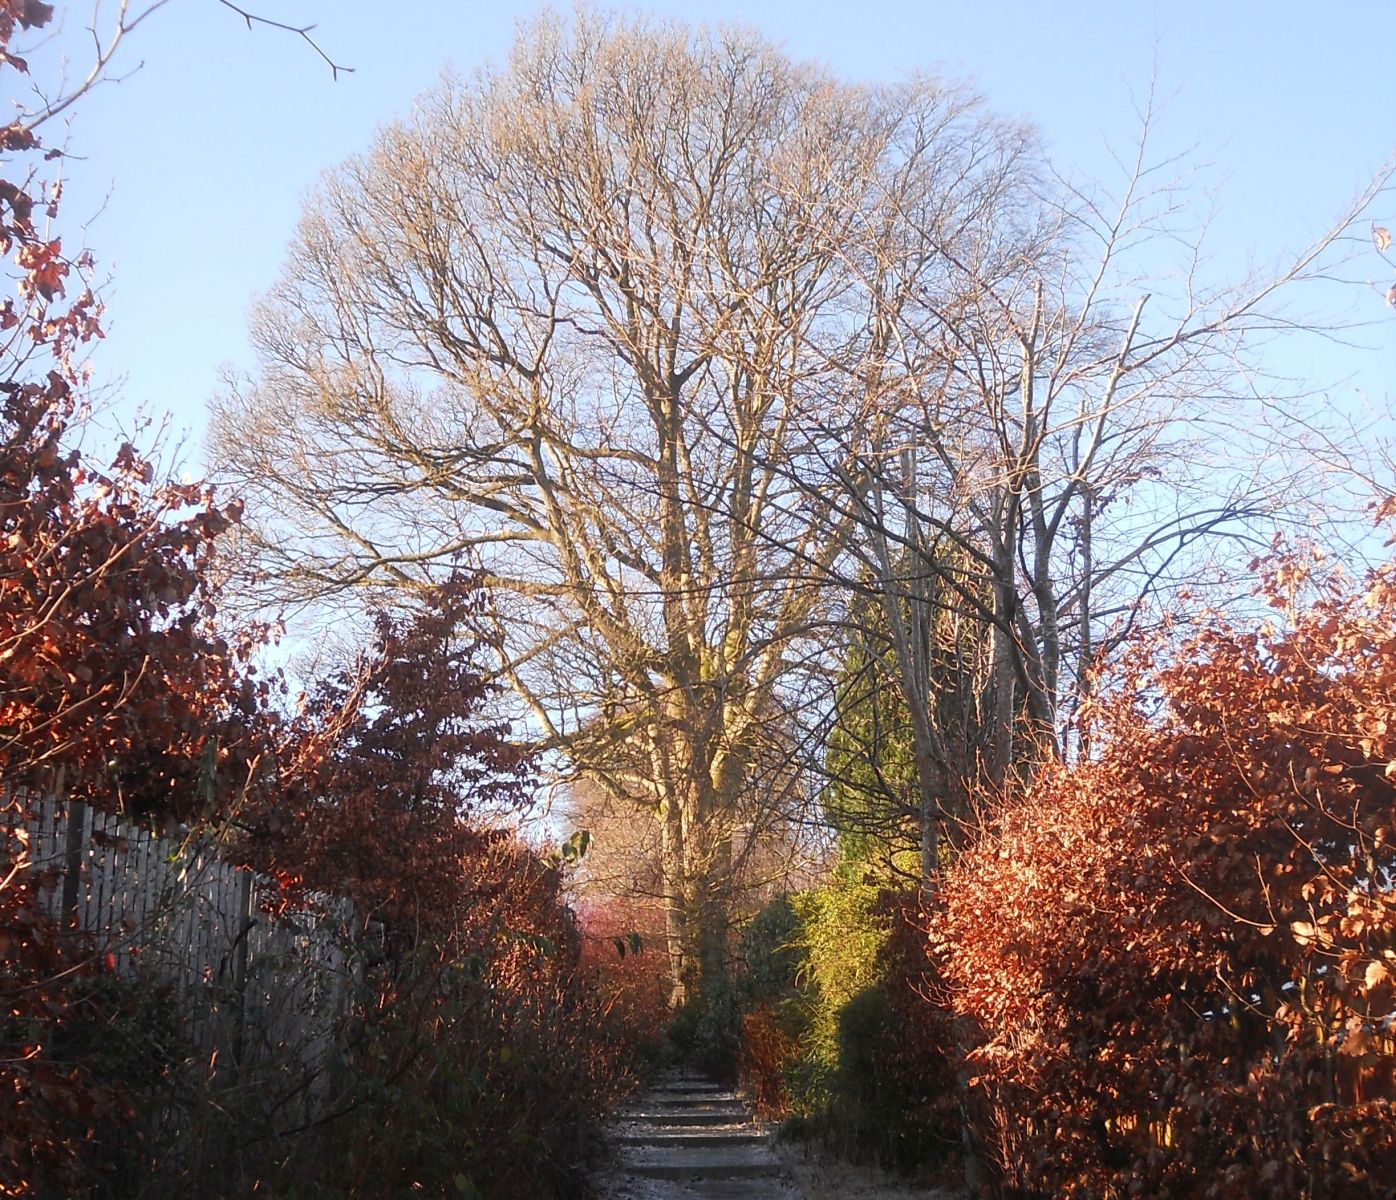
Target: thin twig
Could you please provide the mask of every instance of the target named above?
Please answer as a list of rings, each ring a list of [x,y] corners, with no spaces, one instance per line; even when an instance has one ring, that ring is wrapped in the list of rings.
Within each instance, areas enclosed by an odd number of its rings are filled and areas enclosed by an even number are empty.
[[[338,65],[310,35],[316,27],[315,25],[295,26],[249,12],[230,0],[219,0],[219,3],[233,11],[243,18],[250,31],[256,23],[294,34],[302,38],[331,69],[333,81],[337,81],[341,73],[352,73],[356,68]]]

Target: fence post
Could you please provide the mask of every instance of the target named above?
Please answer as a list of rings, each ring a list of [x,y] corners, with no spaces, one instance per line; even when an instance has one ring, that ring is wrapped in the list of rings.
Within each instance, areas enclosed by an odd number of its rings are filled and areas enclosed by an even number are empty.
[[[252,929],[255,924],[254,909],[255,890],[253,871],[240,869],[237,873],[238,884],[237,901],[237,934],[233,953],[232,980],[237,1006],[233,1052],[233,1062],[241,1064],[243,1057],[248,1004],[247,989],[250,938]]]
[[[75,928],[78,923],[78,904],[88,812],[87,806],[83,802],[69,801],[65,842],[64,875],[61,905],[61,918],[64,928]]]

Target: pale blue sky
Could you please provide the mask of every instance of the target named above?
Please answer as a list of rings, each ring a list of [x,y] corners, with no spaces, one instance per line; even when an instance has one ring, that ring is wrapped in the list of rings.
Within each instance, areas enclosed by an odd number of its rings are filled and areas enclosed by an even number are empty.
[[[504,54],[517,20],[538,11],[535,3],[416,0],[242,0],[245,6],[282,21],[314,24],[325,51],[356,71],[333,83],[328,69],[297,39],[261,27],[250,32],[217,0],[174,0],[132,36],[123,65],[144,68],[83,102],[72,128],[62,231],[72,243],[79,221],[99,211],[86,239],[115,274],[109,299],[109,339],[95,360],[98,377],[124,377],[119,413],[143,405],[192,434],[189,458],[197,459],[204,405],[224,362],[246,367],[245,316],[250,300],[273,281],[298,215],[300,198],[321,171],[368,144],[376,126],[403,112],[449,60],[461,71]],[[973,80],[994,110],[1036,122],[1065,170],[1109,175],[1108,144],[1128,151],[1136,126],[1131,99],[1144,96],[1156,68],[1160,92],[1171,97],[1162,117],[1159,151],[1197,147],[1200,160],[1215,164],[1216,239],[1221,265],[1232,271],[1296,248],[1344,205],[1396,146],[1392,84],[1396,39],[1390,4],[1042,2],[931,0],[746,0],[658,0],[638,8],[695,20],[742,20],[784,45],[796,57],[818,59],[848,78],[889,79],[915,67]],[[1278,366],[1323,385],[1350,375],[1332,394],[1343,405],[1359,390],[1383,407],[1396,379],[1396,323],[1375,294],[1350,289],[1323,299],[1377,322],[1362,335],[1369,351],[1303,351]],[[69,7],[62,43],[82,55],[89,4]],[[1370,271],[1385,290],[1384,265],[1373,255]],[[1379,214],[1396,224],[1396,197]]]

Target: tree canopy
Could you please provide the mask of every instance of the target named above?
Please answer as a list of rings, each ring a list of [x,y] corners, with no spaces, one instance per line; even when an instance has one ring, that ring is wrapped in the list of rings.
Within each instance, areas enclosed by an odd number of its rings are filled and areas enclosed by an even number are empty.
[[[523,31],[507,64],[467,80],[449,78],[365,154],[332,171],[308,206],[284,275],[253,322],[261,372],[215,402],[212,446],[221,473],[243,492],[268,594],[289,600],[417,585],[462,550],[479,554],[497,599],[498,670],[529,708],[545,746],[631,804],[657,811],[664,835],[671,936],[680,996],[719,955],[736,802],[785,714],[804,701],[793,672],[828,611],[829,593],[819,585],[841,553],[840,516],[796,486],[827,448],[820,432],[866,397],[894,332],[867,281],[874,264],[916,253],[915,228],[932,223],[944,241],[1010,243],[1021,207],[1010,202],[1033,153],[1028,134],[987,116],[972,95],[924,77],[888,87],[852,85],[789,59],[754,35],[582,15],[572,24],[548,16]]]

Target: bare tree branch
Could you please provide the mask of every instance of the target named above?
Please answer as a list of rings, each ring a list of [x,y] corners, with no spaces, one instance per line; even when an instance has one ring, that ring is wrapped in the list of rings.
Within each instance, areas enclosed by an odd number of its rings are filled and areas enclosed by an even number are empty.
[[[355,68],[341,65],[335,62],[311,36],[317,27],[313,25],[298,26],[282,22],[249,12],[230,0],[217,0],[225,7],[233,11],[244,20],[249,30],[258,24],[293,34],[301,38],[329,67],[332,73],[332,78],[336,83],[341,73],[353,73]]]

